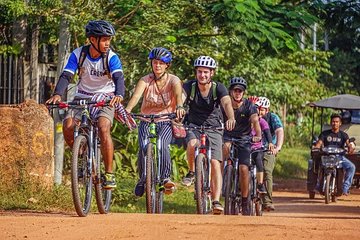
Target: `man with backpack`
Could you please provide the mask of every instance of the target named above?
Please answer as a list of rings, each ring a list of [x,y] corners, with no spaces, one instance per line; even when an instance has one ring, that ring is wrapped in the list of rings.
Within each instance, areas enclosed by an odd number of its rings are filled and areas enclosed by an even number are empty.
[[[235,124],[234,113],[229,95],[225,86],[219,82],[212,81],[212,77],[215,75],[216,63],[214,59],[208,56],[199,56],[194,63],[196,79],[184,83],[183,88],[186,95],[185,103],[190,107],[187,118],[187,123],[191,126],[202,126],[221,127],[223,120],[220,105],[223,107],[228,119],[225,124],[226,129],[230,131],[234,128]],[[223,130],[205,130],[207,135],[211,149],[211,180],[212,190],[211,188],[213,210],[214,214],[221,214],[223,208],[219,201],[222,187],[222,181],[221,166],[222,156]],[[194,180],[194,174],[195,146],[198,145],[200,132],[195,130],[189,130],[186,137],[187,147],[187,156],[189,167],[189,171],[182,181],[182,185],[190,186]]]
[[[259,115],[266,120],[269,125],[272,138],[272,142],[275,146],[271,148],[270,152],[266,152],[264,156],[264,179],[266,183],[267,190],[267,194],[264,195],[263,202],[264,206],[264,210],[271,211],[275,210],[273,203],[272,195],[273,183],[273,172],[275,165],[275,161],[276,161],[275,157],[277,153],[281,150],[283,144],[284,138],[284,132],[283,125],[278,115],[270,111],[270,100],[265,97],[259,97],[257,104],[259,107]],[[265,146],[270,145],[265,140],[264,142]]]
[[[113,122],[114,114],[114,105],[122,102],[125,91],[123,70],[121,62],[117,54],[110,49],[111,38],[115,35],[115,31],[112,25],[106,21],[99,20],[89,21],[85,28],[86,36],[89,40],[90,44],[77,48],[72,52],[56,86],[54,93],[50,99],[45,102],[48,104],[60,102],[62,96],[65,92],[69,83],[71,82],[76,72],[78,72],[79,78],[76,87],[76,91],[74,100],[85,99],[90,99],[96,94],[106,94],[112,96],[109,106],[101,108],[98,114],[98,127],[101,144],[101,152],[104,159],[106,175],[105,175],[104,188],[111,189],[116,187],[115,177],[112,171],[113,154],[114,149],[110,130]],[[70,109],[64,119],[63,128],[64,137],[67,144],[72,147],[74,141],[73,136],[74,127],[81,115],[81,110],[75,109]]]

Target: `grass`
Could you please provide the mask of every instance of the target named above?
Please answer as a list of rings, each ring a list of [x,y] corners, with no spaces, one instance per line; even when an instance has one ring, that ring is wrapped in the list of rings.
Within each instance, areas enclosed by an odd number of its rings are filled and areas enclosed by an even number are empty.
[[[276,158],[276,163],[273,175],[274,175],[274,178],[280,178],[285,179],[289,178],[304,179],[307,177],[307,162],[310,157],[310,149],[305,147],[293,148],[286,148],[285,146]]]
[[[19,183],[13,188],[8,188],[5,183],[0,181],[0,209],[9,210],[30,210],[48,212],[70,212],[75,213],[72,201],[70,186],[57,186],[50,189],[42,186],[41,184],[33,182],[23,182]],[[287,179],[291,178],[300,179],[305,179],[307,172],[307,161],[309,158],[309,148],[283,148],[276,158],[276,165],[274,171],[274,179]],[[124,172],[116,176],[118,180],[118,186],[113,193],[113,201],[111,209],[112,212],[141,213],[145,213],[145,197],[138,198],[134,196],[133,192],[136,182],[136,177],[130,173]],[[196,212],[196,207],[194,197],[194,187],[184,187],[177,183],[177,191],[171,195],[165,195],[164,200],[164,213],[177,214],[192,214]],[[97,212],[95,201],[93,196],[93,202],[91,212]]]

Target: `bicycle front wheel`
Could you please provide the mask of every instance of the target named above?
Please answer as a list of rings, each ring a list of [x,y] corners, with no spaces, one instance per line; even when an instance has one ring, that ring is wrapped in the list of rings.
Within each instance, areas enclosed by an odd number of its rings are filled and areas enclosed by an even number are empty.
[[[156,168],[155,170],[154,163],[154,146],[151,142],[147,145],[146,154],[146,205],[147,213],[155,213],[156,207],[156,199],[155,174]]]
[[[230,215],[234,212],[232,211],[233,205],[233,199],[234,201],[232,194],[232,183],[233,169],[233,165],[230,164],[226,166],[224,172],[224,191],[225,205],[224,214],[226,215]]]
[[[209,201],[208,196],[208,194],[204,187],[206,183],[206,179],[208,178],[206,175],[206,168],[207,170],[206,163],[206,156],[201,153],[196,157],[195,162],[195,192],[197,209],[197,213],[200,214],[206,214],[207,201]]]
[[[88,214],[91,206],[92,190],[92,178],[88,163],[89,159],[89,147],[87,139],[84,135],[80,135],[75,138],[72,153],[71,180],[71,184],[73,201],[76,211],[79,216],[84,217]]]
[[[102,158],[100,147],[99,146],[97,147],[96,162],[94,171],[95,173],[94,180],[95,194],[97,206],[98,210],[100,214],[106,214],[109,212],[111,203],[112,191],[108,189],[104,189],[103,187],[103,183],[105,175],[105,166],[103,161]]]

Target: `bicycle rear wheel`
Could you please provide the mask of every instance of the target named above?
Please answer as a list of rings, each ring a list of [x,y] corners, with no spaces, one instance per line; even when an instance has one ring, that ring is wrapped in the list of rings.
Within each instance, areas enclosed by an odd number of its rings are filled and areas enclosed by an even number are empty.
[[[104,189],[102,184],[104,180],[105,170],[105,166],[102,157],[100,149],[100,146],[98,146],[97,149],[96,164],[94,164],[95,168],[94,170],[95,174],[94,178],[95,194],[97,206],[99,213],[103,214],[107,214],[109,212],[111,203],[112,191],[108,189]]]
[[[87,139],[84,135],[80,135],[75,138],[72,153],[71,180],[72,196],[76,212],[79,216],[84,217],[88,214],[91,206],[92,188],[92,178],[88,163],[89,159],[89,148],[88,144]]]
[[[233,214],[233,204],[232,187],[233,165],[230,164],[225,167],[224,174],[224,183],[223,183],[225,187],[224,190],[225,206],[224,213],[225,215],[229,215]]]
[[[156,195],[156,207],[155,212],[161,214],[163,211],[163,205],[164,191],[160,190],[162,191],[157,192]]]
[[[154,159],[154,146],[152,143],[148,143],[146,150],[146,205],[147,213],[155,213],[156,207],[156,195],[155,176]]]
[[[256,208],[255,204],[256,198],[256,190],[257,192],[256,185],[256,177],[253,171],[250,171],[249,178],[249,192],[248,201],[250,205],[249,206],[250,215],[253,216],[257,215],[256,214]]]
[[[206,183],[207,178],[209,178],[205,175],[207,174],[206,157],[204,154],[201,153],[196,157],[195,162],[195,193],[196,197],[197,213],[200,214],[207,214],[206,210],[208,203],[209,199],[208,198],[208,194],[205,190],[204,187]]]

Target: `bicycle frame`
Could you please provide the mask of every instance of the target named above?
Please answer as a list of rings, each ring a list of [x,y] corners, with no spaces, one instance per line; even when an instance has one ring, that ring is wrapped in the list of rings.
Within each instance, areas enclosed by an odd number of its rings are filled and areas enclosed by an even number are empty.
[[[141,114],[132,114],[133,118],[144,119],[150,119],[149,128],[148,142],[146,146],[146,156],[144,163],[144,170],[146,173],[146,195],[147,213],[162,213],[163,195],[165,190],[163,181],[161,178],[161,168],[162,170],[161,161],[161,151],[160,147],[161,145],[160,140],[157,132],[155,119],[166,117],[170,119],[176,118],[174,113],[170,113],[168,114],[153,114],[149,115]],[[153,146],[151,150],[149,146]],[[151,166],[147,165],[151,163]]]

